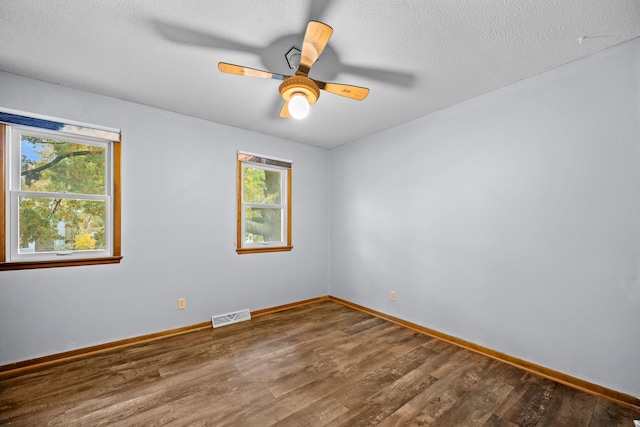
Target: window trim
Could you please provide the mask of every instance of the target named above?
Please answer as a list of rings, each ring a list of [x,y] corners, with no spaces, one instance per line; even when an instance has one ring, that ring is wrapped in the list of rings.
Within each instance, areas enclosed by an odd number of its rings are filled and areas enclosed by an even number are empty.
[[[12,261],[8,258],[10,253],[8,247],[10,238],[7,234],[9,209],[7,185],[9,181],[8,175],[10,158],[7,152],[7,125],[0,122],[0,189],[1,193],[0,198],[0,237],[0,271],[45,268],[92,265],[117,264],[123,258],[121,254],[121,172],[120,168],[121,152],[121,134],[117,132],[117,140],[110,139],[112,155],[112,185],[113,189],[112,200],[112,254],[108,256],[92,258],[82,258],[58,260],[44,260]]]
[[[249,153],[238,152],[237,169],[237,192],[236,253],[241,254],[279,252],[291,251],[293,249],[292,242],[292,202],[292,178],[291,161],[275,159]],[[243,168],[244,164],[254,164],[258,166],[274,167],[278,169],[282,169],[285,173],[286,189],[286,208],[283,213],[286,215],[286,242],[282,245],[274,245],[243,247]]]

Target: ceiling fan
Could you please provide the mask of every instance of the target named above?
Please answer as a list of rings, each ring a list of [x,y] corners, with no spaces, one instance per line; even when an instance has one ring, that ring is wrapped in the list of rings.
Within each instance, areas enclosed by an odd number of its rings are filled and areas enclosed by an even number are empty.
[[[326,24],[316,21],[310,21],[305,32],[300,58],[300,63],[294,76],[289,76],[223,62],[219,62],[218,67],[221,72],[232,74],[254,77],[281,80],[279,91],[285,102],[280,112],[280,117],[287,118],[293,117],[299,119],[304,118],[309,113],[310,105],[315,103],[318,99],[322,90],[356,100],[364,100],[367,96],[370,90],[363,87],[325,82],[313,79],[308,76],[311,68],[321,55],[333,31],[331,27]]]

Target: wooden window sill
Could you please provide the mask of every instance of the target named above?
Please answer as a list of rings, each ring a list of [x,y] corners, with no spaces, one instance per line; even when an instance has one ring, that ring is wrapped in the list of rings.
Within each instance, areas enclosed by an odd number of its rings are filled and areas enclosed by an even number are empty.
[[[275,247],[262,247],[242,248],[235,249],[238,254],[260,253],[267,252],[280,252],[291,251],[293,248],[293,246],[279,246]]]
[[[118,264],[123,257],[121,256],[110,256],[112,257],[91,258],[68,260],[33,261],[7,262],[0,263],[0,271],[33,269],[44,268],[65,267],[91,265]]]

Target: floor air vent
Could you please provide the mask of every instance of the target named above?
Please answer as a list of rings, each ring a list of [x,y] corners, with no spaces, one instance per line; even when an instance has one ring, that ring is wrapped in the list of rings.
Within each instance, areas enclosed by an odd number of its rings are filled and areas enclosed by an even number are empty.
[[[250,311],[247,309],[229,313],[220,315],[212,316],[212,322],[213,328],[215,328],[252,319],[251,318]]]

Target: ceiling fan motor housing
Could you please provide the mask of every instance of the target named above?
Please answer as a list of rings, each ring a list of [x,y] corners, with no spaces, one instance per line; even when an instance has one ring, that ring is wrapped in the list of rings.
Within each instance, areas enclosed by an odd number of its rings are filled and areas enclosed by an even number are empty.
[[[304,95],[310,104],[314,104],[320,96],[320,90],[314,81],[307,77],[297,75],[286,78],[280,85],[279,90],[282,97],[288,102],[294,94],[299,93]]]

